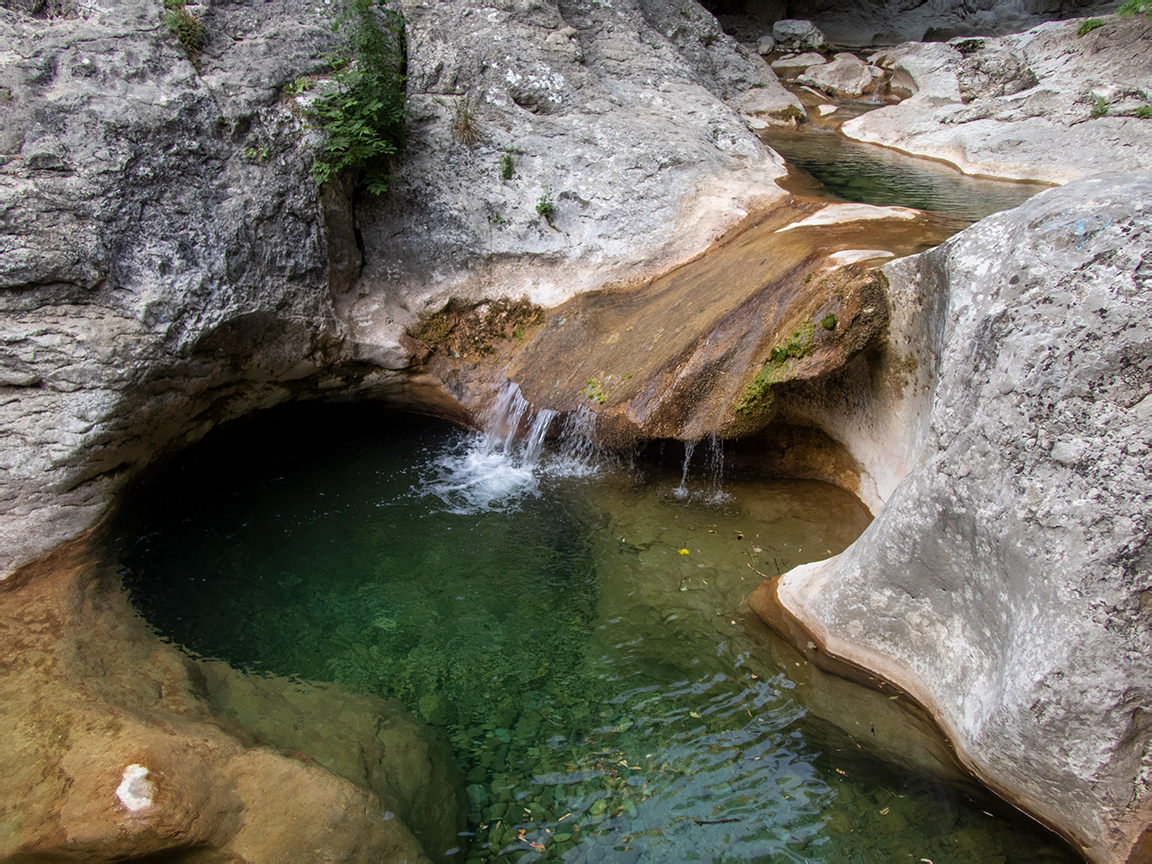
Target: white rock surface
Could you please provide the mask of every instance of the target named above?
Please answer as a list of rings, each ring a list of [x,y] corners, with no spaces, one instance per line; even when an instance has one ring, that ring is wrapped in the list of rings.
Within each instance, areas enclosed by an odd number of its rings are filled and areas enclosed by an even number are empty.
[[[832,62],[809,68],[797,78],[798,83],[815,88],[825,93],[841,98],[855,98],[872,92],[876,87],[876,78],[870,66],[851,53],[842,52],[835,55]]]
[[[786,55],[772,62],[771,69],[779,75],[785,76],[797,74],[811,67],[827,63],[827,59],[821,54],[813,52],[804,52],[806,53]]]
[[[1145,16],[1108,16],[1103,27],[1079,38],[1077,22],[1054,22],[1014,36],[997,39],[954,40],[950,45],[904,45],[874,57],[912,77],[918,92],[909,100],[850,120],[841,129],[849,137],[947,161],[966,173],[1005,178],[1061,183],[1101,171],[1141,171],[1152,163],[1152,122],[1134,116],[1152,97],[1152,21]],[[1108,114],[1096,117],[1098,100],[1102,100]]]
[[[888,503],[860,539],[839,557],[793,570],[782,578],[778,596],[828,649],[894,681],[931,709],[966,761],[997,790],[1073,838],[1091,861],[1121,862],[1152,818],[1152,664],[1152,524],[1152,266],[1152,175],[1091,178],[1042,193],[1022,207],[984,220],[931,252],[885,265],[892,307],[890,352],[881,367],[861,376],[857,396],[841,398],[841,441],[870,430],[855,455],[872,470]]]

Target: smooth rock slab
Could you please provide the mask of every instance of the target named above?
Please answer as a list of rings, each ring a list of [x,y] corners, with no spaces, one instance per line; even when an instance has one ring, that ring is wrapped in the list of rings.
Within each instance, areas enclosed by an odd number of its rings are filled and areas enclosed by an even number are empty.
[[[892,432],[890,459],[907,458],[911,466],[870,528],[841,556],[790,571],[779,581],[778,598],[832,654],[852,660],[907,689],[935,714],[964,759],[989,785],[1074,840],[1092,861],[1123,861],[1152,818],[1152,665],[1152,546],[1149,542],[1152,501],[1152,176],[1092,178],[1043,193],[1016,210],[989,217],[931,252],[885,266],[894,308],[890,345],[905,352],[927,347],[893,409],[916,426]]]

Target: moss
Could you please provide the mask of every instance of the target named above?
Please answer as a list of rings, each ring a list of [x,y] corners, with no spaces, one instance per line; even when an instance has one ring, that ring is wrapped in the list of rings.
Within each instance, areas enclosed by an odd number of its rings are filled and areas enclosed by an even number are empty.
[[[805,113],[794,105],[789,105],[784,108],[773,112],[769,112],[768,116],[774,119],[785,121],[792,121],[803,122],[806,118]]]
[[[831,331],[836,328],[838,322],[836,316],[832,314],[829,314],[820,321],[820,325],[823,329]]]
[[[583,394],[603,405],[608,399],[603,392],[600,380],[596,378],[588,378],[586,381],[586,386]]]
[[[771,348],[768,360],[745,390],[735,407],[736,412],[746,414],[767,409],[773,402],[772,386],[784,380],[786,371],[791,361],[809,355],[814,349],[815,325],[810,321],[804,321],[799,325],[786,342]]]
[[[523,341],[531,329],[544,323],[544,310],[525,299],[517,300],[503,299],[478,303],[453,298],[441,310],[424,318],[417,328],[409,331],[410,335],[432,348],[460,356],[487,356],[497,353],[497,344],[504,340]]]

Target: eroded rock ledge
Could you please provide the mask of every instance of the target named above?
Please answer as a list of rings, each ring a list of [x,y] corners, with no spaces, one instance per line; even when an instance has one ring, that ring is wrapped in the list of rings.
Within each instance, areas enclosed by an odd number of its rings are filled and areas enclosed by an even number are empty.
[[[914,342],[927,348],[906,387],[888,405],[907,425],[871,442],[894,464],[908,467],[877,518],[856,543],[836,558],[798,568],[758,590],[773,592],[824,648],[899,684],[932,710],[966,762],[991,786],[1072,839],[1092,861],[1125,861],[1152,818],[1152,728],[1147,714],[1152,701],[1149,524],[1152,494],[1148,455],[1152,440],[1152,306],[1152,178],[1091,178],[1042,194],[1017,210],[988,218],[934,250],[883,268],[892,286],[893,343]],[[841,416],[851,424],[850,399]]]

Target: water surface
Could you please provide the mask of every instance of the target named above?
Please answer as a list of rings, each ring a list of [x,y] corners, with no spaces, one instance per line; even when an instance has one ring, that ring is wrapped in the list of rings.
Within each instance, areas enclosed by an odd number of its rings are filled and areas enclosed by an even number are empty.
[[[244,669],[337,683],[402,701],[448,738],[465,775],[472,816],[451,860],[933,862],[1052,862],[1073,860],[1058,842],[996,803],[934,777],[903,725],[905,714],[884,695],[820,675],[749,615],[743,601],[767,574],[839,552],[865,528],[869,515],[856,499],[825,483],[736,481],[724,477],[720,448],[701,442],[686,470],[679,452],[666,468],[595,462],[587,449],[554,453],[398,416],[348,412],[280,415],[215,439],[173,464],[130,504],[120,523],[125,578],[136,603],[161,632],[198,655],[220,658]]]

